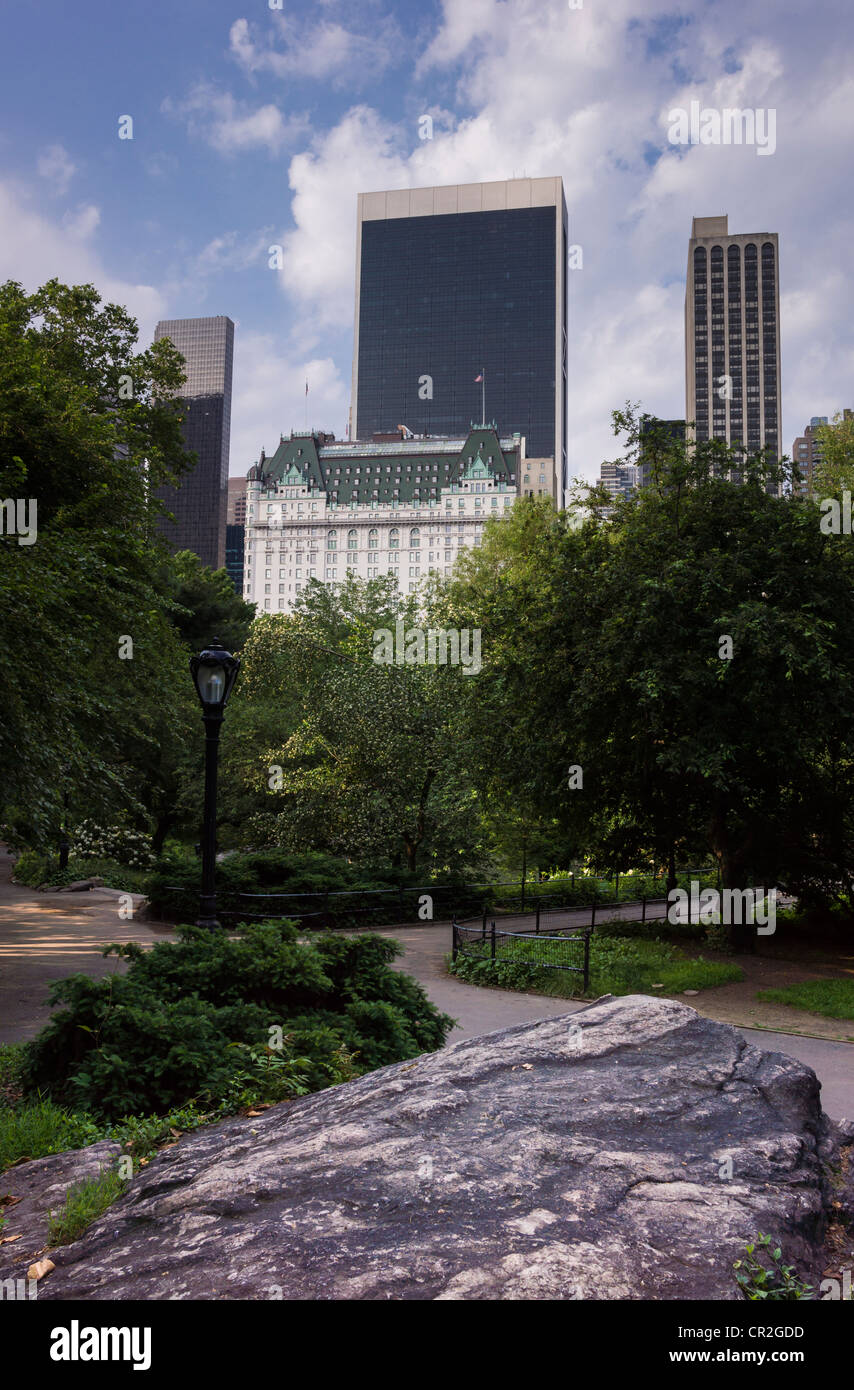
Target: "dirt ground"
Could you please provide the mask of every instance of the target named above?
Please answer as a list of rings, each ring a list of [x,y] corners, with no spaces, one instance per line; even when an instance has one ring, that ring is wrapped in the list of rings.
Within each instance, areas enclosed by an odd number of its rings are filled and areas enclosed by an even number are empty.
[[[823,979],[854,978],[854,935],[850,929],[815,925],[795,931],[783,922],[774,938],[760,939],[755,953],[720,958],[734,961],[743,969],[745,980],[703,990],[689,1001],[704,1016],[739,1026],[812,1036],[831,1040],[854,1042],[854,1020],[830,1018],[792,1006],[759,1000],[756,991],[772,988],[780,988],[810,980]],[[704,948],[683,947],[687,954],[716,959],[716,954]]]

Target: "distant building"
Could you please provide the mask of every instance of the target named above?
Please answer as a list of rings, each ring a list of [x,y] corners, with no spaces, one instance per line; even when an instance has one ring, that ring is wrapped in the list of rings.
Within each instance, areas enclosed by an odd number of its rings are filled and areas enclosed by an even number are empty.
[[[228,484],[226,526],[226,553],[225,566],[238,593],[243,594],[244,546],[245,538],[246,494],[246,477],[229,477]]]
[[[764,448],[779,461],[781,408],[780,381],[779,247],[777,233],[729,234],[727,215],[693,218],[688,258],[685,307],[686,418],[698,442],[715,439],[742,446],[752,453]]]
[[[227,524],[244,524],[246,515],[246,479],[244,475],[239,475],[228,479],[227,510]]]
[[[392,574],[401,595],[414,591],[422,577],[432,572],[447,577],[462,550],[480,544],[487,519],[505,517],[520,495],[536,492],[557,499],[559,483],[553,459],[528,460],[523,436],[500,437],[494,424],[474,427],[457,439],[408,437],[404,432],[369,441],[341,442],[318,432],[292,432],[269,459],[264,454],[248,473],[243,596],[264,611],[289,611],[310,579],[334,585],[351,574],[368,579]]]
[[[600,469],[600,482],[606,487],[613,497],[629,497],[636,491],[638,484],[638,468],[634,465],[602,462]]]
[[[793,485],[793,490],[801,495],[812,495],[814,488],[814,474],[816,466],[823,460],[822,442],[819,432],[822,426],[827,426],[830,420],[826,417],[812,417],[802,436],[795,439],[791,453],[793,463],[797,465],[800,475],[800,482]],[[847,407],[843,413],[843,419],[851,419],[854,412]]]
[[[652,480],[655,470],[656,454],[664,452],[673,441],[684,442],[686,435],[686,422],[682,420],[665,420],[650,416],[643,416],[640,425],[640,441],[637,470],[637,487],[642,488],[648,486]]]
[[[226,315],[204,318],[160,321],[157,325],[154,339],[169,338],[185,358],[187,379],[181,393],[184,406],[183,436],[186,450],[197,455],[197,465],[182,479],[179,487],[161,487],[157,493],[175,518],[174,522],[162,517],[158,526],[172,551],[192,550],[206,565],[216,569],[225,566],[227,496],[232,380],[234,324]]]
[[[559,482],[558,506],[562,508],[566,465],[567,306],[567,214],[561,177],[547,177],[363,193],[358,195],[355,329],[350,432],[363,440],[404,424],[421,436],[462,438],[484,413],[505,437],[519,433],[526,438],[529,457],[556,459]]]

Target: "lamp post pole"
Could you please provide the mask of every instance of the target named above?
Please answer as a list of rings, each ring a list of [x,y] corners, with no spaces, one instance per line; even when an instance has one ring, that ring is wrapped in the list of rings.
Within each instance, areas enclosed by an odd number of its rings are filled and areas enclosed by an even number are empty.
[[[204,818],[202,841],[202,882],[198,926],[213,929],[217,928],[215,872],[216,856],[216,802],[219,735],[225,707],[238,672],[240,660],[225,650],[217,638],[201,654],[190,658],[190,668],[202,708],[202,716],[205,727],[205,763]]]
[[[202,840],[202,884],[200,902],[200,915],[197,922],[197,926],[215,929],[220,925],[216,917],[215,865],[216,861],[216,809],[219,737],[223,716],[221,710],[218,714],[202,713],[205,730],[205,759],[204,820]]]

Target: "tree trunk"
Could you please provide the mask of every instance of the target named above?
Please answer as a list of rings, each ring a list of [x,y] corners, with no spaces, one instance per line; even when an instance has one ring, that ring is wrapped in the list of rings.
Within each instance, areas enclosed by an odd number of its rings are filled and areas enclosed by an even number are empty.
[[[158,817],[152,839],[152,852],[159,858],[163,850],[165,840],[174,823],[175,819],[174,815],[170,811]]]

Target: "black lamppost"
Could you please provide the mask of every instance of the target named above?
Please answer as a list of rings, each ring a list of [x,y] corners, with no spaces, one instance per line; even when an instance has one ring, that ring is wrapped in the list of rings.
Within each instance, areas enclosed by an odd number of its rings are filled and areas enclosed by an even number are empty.
[[[206,735],[204,823],[202,843],[202,888],[198,926],[217,929],[215,884],[217,771],[219,734],[224,711],[238,672],[240,660],[224,649],[218,639],[214,638],[212,644],[198,655],[190,658],[190,669],[202,707]]]

